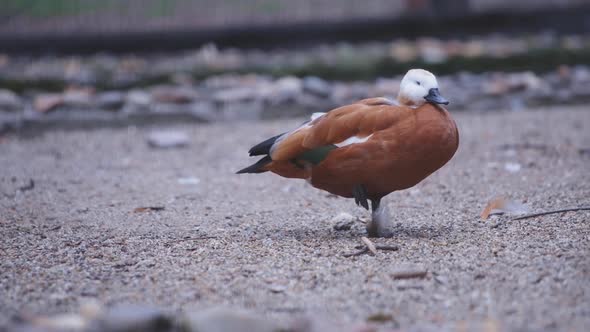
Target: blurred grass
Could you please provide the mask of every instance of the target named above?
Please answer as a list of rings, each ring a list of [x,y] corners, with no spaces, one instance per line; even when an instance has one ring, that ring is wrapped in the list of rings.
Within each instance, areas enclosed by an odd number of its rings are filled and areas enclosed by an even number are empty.
[[[93,0],[0,0],[0,12],[16,13],[20,16],[25,16],[35,18],[49,18],[70,16],[74,16],[82,14],[93,14],[112,11],[123,12],[128,12],[132,10],[131,4],[121,0],[103,0],[99,1]],[[169,16],[175,13],[179,0],[152,0],[146,2],[142,10],[146,17],[158,17]]]
[[[91,1],[54,0],[1,0],[2,9],[11,12],[17,11],[20,15],[25,14],[28,16],[42,18],[64,16],[98,11],[111,8],[119,2],[115,0]]]
[[[147,8],[147,15],[151,17],[157,17],[168,16],[174,14],[176,10],[178,0],[161,0],[157,1],[149,1]]]
[[[429,62],[419,59],[407,62],[400,62],[390,57],[370,59],[357,59],[356,61],[349,59],[329,65],[319,63],[315,63],[300,67],[282,68],[273,69],[269,72],[275,76],[292,75],[303,77],[309,75],[318,76],[326,79],[347,81],[358,80],[372,80],[378,77],[386,77],[404,74],[409,68],[426,68],[440,75],[451,74],[463,71],[475,73],[491,72],[495,71],[508,72],[529,71],[540,73],[551,71],[562,65],[590,65],[590,48],[584,48],[576,50],[557,48],[550,48],[546,49],[534,49],[524,53],[501,58],[490,56],[471,57],[459,56],[451,57],[444,62],[436,63]]]
[[[561,65],[590,65],[590,47],[579,49],[567,49],[557,48],[535,49],[531,50],[526,53],[518,54],[501,58],[490,56],[469,57],[463,56],[450,57],[446,61],[438,63],[429,62],[419,59],[405,62],[401,62],[389,57],[377,57],[372,59],[364,57],[345,57],[337,59],[331,64],[316,62],[302,66],[269,68],[242,68],[237,72],[246,74],[252,72],[272,75],[277,77],[291,75],[300,77],[311,76],[317,76],[329,80],[349,81],[362,80],[373,80],[380,77],[390,77],[403,74],[410,68],[424,68],[441,75],[447,75],[462,72],[480,73],[489,72],[515,72],[530,71],[541,74],[554,70]],[[213,73],[206,71],[198,71],[194,73],[195,78],[202,79]],[[213,74],[221,74],[224,71],[217,71]]]
[[[21,15],[36,18],[48,18],[111,11],[129,11],[131,7],[135,8],[132,3],[120,0],[103,0],[99,1],[93,0],[0,0],[0,12],[17,12]],[[237,0],[221,0],[227,8],[236,8],[242,11],[250,13],[273,14],[279,13],[283,8],[282,3],[272,0],[245,1]],[[144,2],[143,10],[147,17],[160,17],[173,15],[180,8],[192,1],[185,0],[152,0]],[[202,6],[207,6],[206,1]]]
[[[253,7],[254,11],[259,12],[266,14],[272,14],[279,13],[282,9],[282,8],[281,4],[276,2],[276,1],[269,0],[267,1],[257,2],[255,7]]]
[[[485,56],[471,58],[462,56],[452,57],[442,63],[430,63],[419,59],[408,62],[400,62],[388,57],[370,59],[345,57],[329,65],[324,63],[315,62],[303,66],[265,67],[258,67],[252,66],[226,70],[217,68],[205,67],[193,68],[191,74],[195,79],[200,80],[210,76],[229,73],[238,74],[247,74],[251,73],[264,74],[279,77],[290,75],[301,77],[310,76],[316,76],[329,80],[349,81],[362,80],[373,80],[380,77],[391,77],[405,73],[410,68],[424,68],[442,75],[464,72],[480,73],[497,71],[502,72],[508,72],[531,71],[539,74],[555,70],[561,65],[590,65],[590,47],[575,50],[558,48],[532,50],[526,53],[501,58]],[[26,90],[37,89],[48,91],[61,91],[72,83],[65,80],[51,79],[40,79],[36,80],[0,77],[0,86],[20,93]],[[98,90],[139,88],[157,84],[171,84],[171,73],[164,74],[147,74],[137,80],[123,85],[114,83],[107,74],[91,84]]]

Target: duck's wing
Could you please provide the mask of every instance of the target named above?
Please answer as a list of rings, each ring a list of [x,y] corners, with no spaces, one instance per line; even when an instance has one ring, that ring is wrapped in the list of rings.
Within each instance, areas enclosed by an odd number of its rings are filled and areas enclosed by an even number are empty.
[[[385,98],[370,98],[323,113],[314,113],[310,119],[294,130],[268,139],[256,145],[249,151],[251,156],[260,155],[265,156],[257,162],[237,172],[240,173],[257,173],[272,171],[284,177],[309,178],[306,165],[316,165],[326,158],[332,150],[350,147],[362,147],[376,132],[390,127],[398,121],[404,114],[408,114],[406,106],[400,106],[395,102]]]
[[[269,154],[273,161],[294,161],[301,160],[316,164],[323,160],[331,150],[365,142],[376,132],[390,127],[397,121],[404,112],[405,106],[400,106],[386,98],[372,98],[362,100],[356,103],[338,108],[322,115],[296,129],[277,138],[269,150]]]

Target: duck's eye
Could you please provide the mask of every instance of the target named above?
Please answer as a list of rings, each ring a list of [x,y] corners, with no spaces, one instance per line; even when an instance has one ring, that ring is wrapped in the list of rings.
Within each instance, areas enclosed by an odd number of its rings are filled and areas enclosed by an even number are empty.
[[[416,81],[417,85],[421,85],[421,82],[420,81]]]

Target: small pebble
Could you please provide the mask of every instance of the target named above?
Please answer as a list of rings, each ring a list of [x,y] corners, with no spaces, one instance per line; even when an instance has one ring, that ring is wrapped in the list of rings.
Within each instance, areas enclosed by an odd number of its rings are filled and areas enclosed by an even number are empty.
[[[283,330],[278,324],[271,320],[263,318],[248,312],[226,308],[215,308],[202,311],[186,313],[182,323],[183,330],[187,332],[273,332]]]
[[[101,331],[118,332],[161,332],[171,330],[173,323],[172,319],[165,314],[160,309],[148,306],[136,305],[116,305],[108,310],[103,316],[97,319],[96,323]]]
[[[506,164],[505,162],[504,169],[507,171],[511,173],[515,173],[520,171],[522,167],[521,164],[514,162],[507,162]]]
[[[332,219],[331,223],[335,225],[333,226],[334,230],[339,231],[350,230],[356,220],[356,218],[350,214],[343,212],[342,212]]]
[[[185,132],[179,131],[174,131],[170,130],[168,131],[157,131],[150,133],[147,140],[150,147],[155,148],[174,148],[185,147],[189,145],[189,136]]]

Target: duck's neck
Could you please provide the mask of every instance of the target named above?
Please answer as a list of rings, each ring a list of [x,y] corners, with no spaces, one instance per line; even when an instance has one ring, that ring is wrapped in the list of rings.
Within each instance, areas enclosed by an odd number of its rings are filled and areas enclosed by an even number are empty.
[[[400,105],[409,107],[414,108],[416,108],[422,106],[421,104],[418,104],[413,101],[410,99],[402,95],[398,95],[397,100],[397,101]]]

